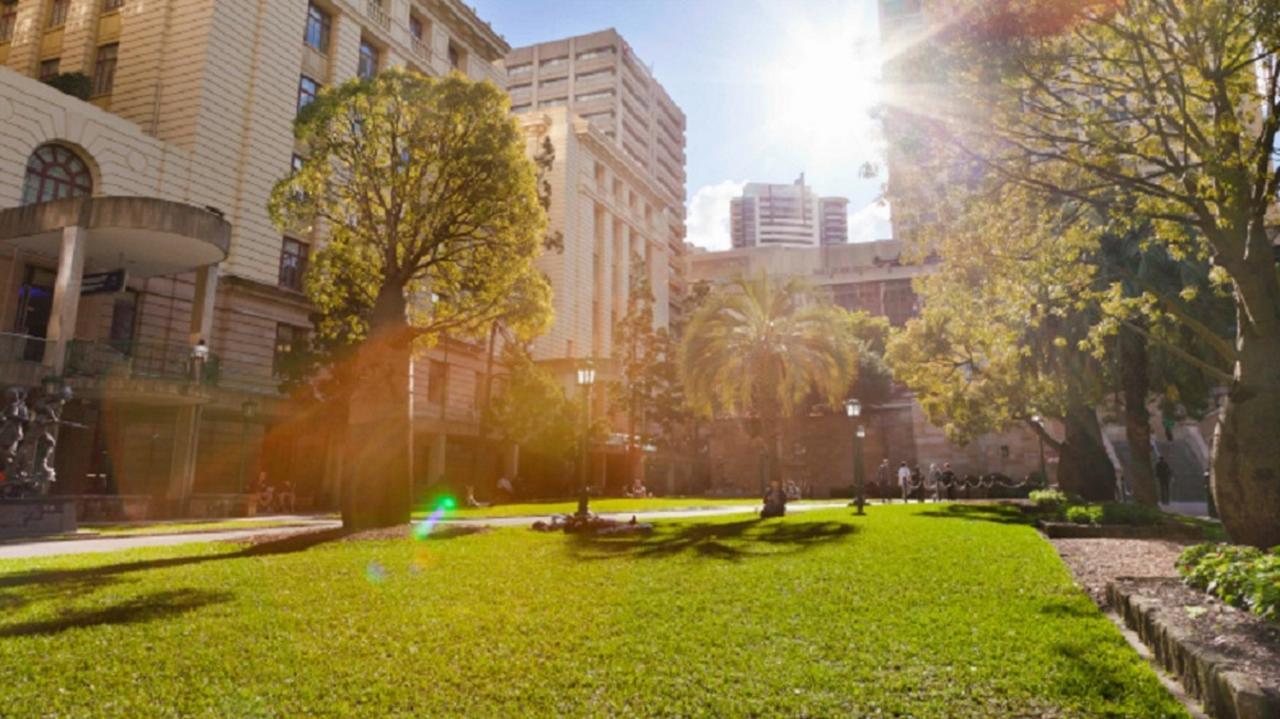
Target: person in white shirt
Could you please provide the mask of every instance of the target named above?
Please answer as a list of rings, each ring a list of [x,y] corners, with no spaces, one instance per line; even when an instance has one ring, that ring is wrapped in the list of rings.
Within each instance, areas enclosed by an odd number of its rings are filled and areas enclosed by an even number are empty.
[[[900,463],[897,474],[902,496],[905,504],[908,500],[910,490],[911,472],[905,461]]]

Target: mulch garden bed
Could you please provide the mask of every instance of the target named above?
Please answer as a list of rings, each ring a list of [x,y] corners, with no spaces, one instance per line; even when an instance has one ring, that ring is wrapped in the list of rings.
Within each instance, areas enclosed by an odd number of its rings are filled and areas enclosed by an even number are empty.
[[[1206,593],[1188,587],[1181,582],[1174,564],[1181,551],[1192,542],[1157,539],[1071,539],[1050,540],[1081,586],[1105,610],[1114,610],[1144,641],[1167,670],[1181,680],[1187,692],[1204,703],[1207,712],[1221,719],[1280,719],[1280,626],[1228,605]]]

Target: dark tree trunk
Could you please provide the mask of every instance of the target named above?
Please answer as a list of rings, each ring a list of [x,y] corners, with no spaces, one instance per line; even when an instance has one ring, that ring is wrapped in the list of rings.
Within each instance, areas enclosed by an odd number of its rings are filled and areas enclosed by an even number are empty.
[[[370,320],[370,334],[358,352],[356,389],[351,398],[346,446],[348,487],[344,523],[349,528],[371,528],[397,525],[409,522],[412,505],[412,445],[411,422],[412,411],[409,378],[411,334],[405,319],[405,302],[399,288],[384,288],[377,299]]]
[[[1267,257],[1246,260],[1247,266],[1233,273],[1237,308],[1237,360],[1232,384],[1216,428],[1212,462],[1212,488],[1218,512],[1232,541],[1264,548],[1280,545],[1280,283],[1269,251]]]
[[[1068,407],[1067,415],[1064,419],[1065,437],[1061,451],[1058,473],[1059,486],[1065,492],[1078,495],[1088,501],[1108,501],[1114,497],[1115,477],[1114,468],[1103,444],[1100,424],[1092,407],[1080,404],[1073,404]]]
[[[1132,328],[1122,326],[1118,336],[1120,373],[1123,396],[1125,431],[1131,454],[1131,462],[1128,468],[1128,479],[1136,501],[1142,505],[1158,506],[1158,495],[1153,469],[1151,446],[1150,415],[1146,404],[1149,391],[1149,372],[1147,339]]]

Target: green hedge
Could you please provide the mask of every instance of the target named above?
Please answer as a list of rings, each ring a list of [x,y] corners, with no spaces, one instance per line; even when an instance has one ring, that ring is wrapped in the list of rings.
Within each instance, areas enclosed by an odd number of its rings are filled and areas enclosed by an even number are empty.
[[[1036,508],[1042,510],[1055,510],[1067,504],[1068,500],[1067,496],[1061,491],[1050,489],[1043,489],[1031,491],[1028,496],[1029,499]]]
[[[1182,553],[1176,563],[1178,571],[1188,585],[1214,595],[1229,604],[1254,613],[1274,622],[1280,622],[1280,545],[1267,552],[1251,547],[1222,544],[1201,544],[1189,548]]]
[[[1157,508],[1137,504],[1108,502],[1100,504],[1084,504],[1068,506],[1061,515],[1068,522],[1079,524],[1102,525],[1155,525],[1164,521],[1164,514]]]

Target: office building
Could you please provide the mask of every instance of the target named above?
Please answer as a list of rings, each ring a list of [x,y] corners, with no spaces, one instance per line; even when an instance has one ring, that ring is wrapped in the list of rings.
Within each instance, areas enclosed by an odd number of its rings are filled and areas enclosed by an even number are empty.
[[[802,174],[793,184],[748,183],[744,188],[741,196],[731,200],[730,211],[731,238],[733,248],[766,247],[809,247],[844,243],[848,241],[847,199],[838,197],[820,197],[806,185]]]

